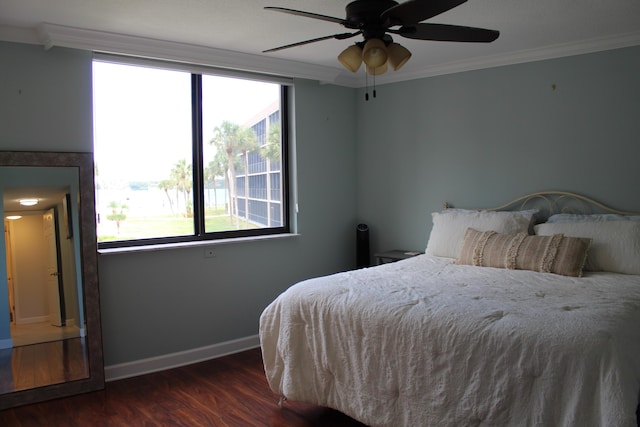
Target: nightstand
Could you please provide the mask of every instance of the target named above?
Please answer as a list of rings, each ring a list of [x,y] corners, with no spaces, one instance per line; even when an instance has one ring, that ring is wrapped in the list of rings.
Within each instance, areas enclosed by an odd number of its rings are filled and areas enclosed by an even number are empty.
[[[377,265],[391,262],[395,262],[400,260],[410,258],[422,254],[423,252],[407,250],[392,250],[388,251],[380,252],[373,254],[377,261]]]

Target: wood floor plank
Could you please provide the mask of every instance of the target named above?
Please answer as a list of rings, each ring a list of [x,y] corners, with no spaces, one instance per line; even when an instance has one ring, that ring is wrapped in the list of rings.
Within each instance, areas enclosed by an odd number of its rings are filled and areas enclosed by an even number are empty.
[[[88,359],[85,344],[85,338],[72,338],[59,341],[53,341],[0,350],[0,399],[2,393],[18,390],[23,390],[87,377],[89,373]]]
[[[281,409],[277,404],[278,398],[269,388],[264,373],[260,349],[255,349],[179,368],[107,383],[105,390],[53,401],[0,411],[0,426],[7,427],[57,426],[72,427],[110,427],[201,426],[224,427],[364,427],[364,425],[334,410],[298,402],[287,401]]]

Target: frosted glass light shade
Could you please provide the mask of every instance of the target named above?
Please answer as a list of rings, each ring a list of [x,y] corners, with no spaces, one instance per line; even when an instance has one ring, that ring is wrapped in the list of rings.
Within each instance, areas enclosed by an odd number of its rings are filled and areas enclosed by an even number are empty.
[[[382,66],[376,67],[371,67],[367,66],[366,68],[366,72],[370,75],[374,75],[376,76],[381,75],[387,72],[388,68],[388,66],[386,62],[381,65]]]
[[[19,201],[20,205],[27,206],[33,206],[37,204],[38,204],[38,199],[20,199]]]
[[[359,46],[355,45],[351,45],[342,52],[338,57],[339,62],[347,69],[352,72],[356,72],[360,67],[362,63],[362,50]]]
[[[387,62],[387,50],[383,41],[379,39],[369,39],[365,44],[363,51],[362,58],[365,64],[369,67],[376,68],[381,66]]]
[[[387,47],[388,58],[388,62],[394,71],[398,70],[409,60],[411,56],[411,52],[404,47],[397,43],[390,43]]]

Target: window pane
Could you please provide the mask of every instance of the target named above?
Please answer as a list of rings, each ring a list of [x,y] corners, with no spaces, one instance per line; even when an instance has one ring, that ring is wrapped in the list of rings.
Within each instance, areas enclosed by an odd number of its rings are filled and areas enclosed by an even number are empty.
[[[194,235],[192,183],[191,77],[189,73],[95,61],[93,65],[94,87],[94,147],[96,167],[96,198],[98,221],[98,241],[105,242],[188,235]]]
[[[232,78],[204,75],[202,84],[203,124],[203,148],[205,227],[206,233],[272,227],[282,227],[282,199],[280,178],[281,138],[280,103],[280,85]]]

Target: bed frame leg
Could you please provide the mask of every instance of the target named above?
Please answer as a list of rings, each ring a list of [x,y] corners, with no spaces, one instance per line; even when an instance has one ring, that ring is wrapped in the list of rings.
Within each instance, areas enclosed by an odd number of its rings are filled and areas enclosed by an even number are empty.
[[[284,395],[282,397],[281,395],[278,401],[278,407],[282,408],[284,403],[287,399]]]

